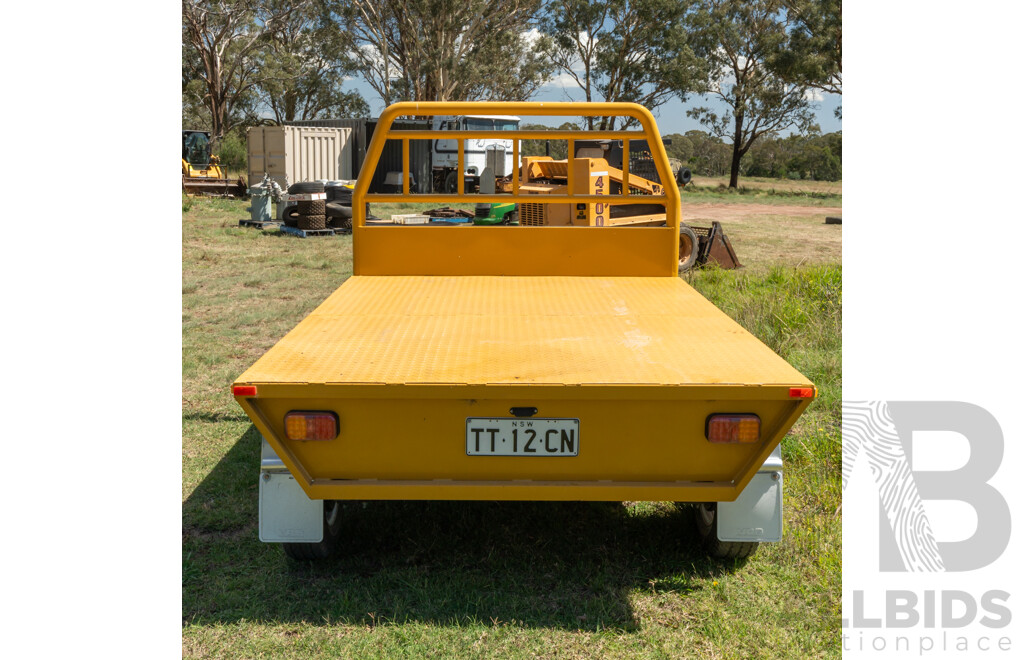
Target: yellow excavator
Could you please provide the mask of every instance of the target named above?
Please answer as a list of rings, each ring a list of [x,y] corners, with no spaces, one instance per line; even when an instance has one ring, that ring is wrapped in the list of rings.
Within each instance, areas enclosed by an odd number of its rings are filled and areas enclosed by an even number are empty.
[[[210,133],[205,131],[191,130],[182,130],[182,191],[188,194],[198,194],[242,197],[246,195],[247,187],[243,177],[234,182],[226,178],[224,170],[219,164],[219,158],[211,153]]]
[[[542,194],[620,195],[624,186],[628,186],[629,195],[661,195],[665,192],[650,158],[646,141],[632,140],[629,148],[632,157],[623,159],[622,140],[576,140],[575,145],[575,158],[559,160],[546,156],[522,157],[520,192],[527,194]],[[520,203],[518,213],[520,226],[663,226],[666,222],[665,206],[653,204],[616,205],[597,203],[572,205]],[[727,269],[742,267],[720,223],[714,221],[711,228],[680,225],[679,268],[681,272],[709,261]],[[680,189],[689,183],[691,176],[688,169],[682,168],[675,177]],[[511,192],[511,178],[507,177],[497,185],[503,192]],[[570,194],[568,183],[570,166],[577,189]]]

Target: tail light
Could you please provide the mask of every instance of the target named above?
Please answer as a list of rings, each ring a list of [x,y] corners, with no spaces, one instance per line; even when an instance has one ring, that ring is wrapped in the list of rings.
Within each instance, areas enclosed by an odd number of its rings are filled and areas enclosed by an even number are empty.
[[[713,443],[754,443],[760,439],[760,418],[754,414],[731,414],[713,414],[707,418],[706,427],[706,438]]]
[[[293,411],[286,414],[285,419],[285,428],[287,440],[332,440],[338,436],[338,418],[334,413],[319,411]]]

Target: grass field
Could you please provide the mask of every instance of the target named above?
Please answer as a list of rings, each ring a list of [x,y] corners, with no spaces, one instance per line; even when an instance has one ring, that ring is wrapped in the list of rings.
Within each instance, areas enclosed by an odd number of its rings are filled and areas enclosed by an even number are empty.
[[[186,657],[631,657],[654,658],[839,657],[841,537],[840,504],[841,292],[841,234],[820,234],[813,259],[798,252],[822,221],[817,215],[786,219],[762,214],[725,224],[746,269],[738,271],[704,270],[685,279],[811,378],[822,392],[783,443],[786,466],[786,530],[782,543],[766,545],[746,563],[721,563],[706,559],[697,547],[689,510],[666,503],[357,503],[345,508],[346,541],[339,556],[317,566],[288,561],[279,548],[257,541],[257,483],[260,437],[229,394],[228,384],[351,274],[351,237],[307,239],[237,227],[247,203],[236,201],[191,200],[183,203],[182,645]]]

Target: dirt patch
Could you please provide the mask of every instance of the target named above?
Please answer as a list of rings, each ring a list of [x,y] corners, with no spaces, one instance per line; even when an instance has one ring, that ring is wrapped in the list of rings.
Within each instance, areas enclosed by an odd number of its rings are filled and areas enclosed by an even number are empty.
[[[773,179],[753,177],[744,177],[739,180],[739,188],[741,189],[820,193],[837,194],[842,195],[842,181],[831,182],[825,181],[796,180],[782,179]],[[727,187],[729,177],[714,177],[694,176],[692,180],[693,184],[702,188]]]
[[[811,263],[829,263],[842,262],[842,225],[825,225],[825,216],[841,216],[841,208],[830,208],[799,206],[781,206],[757,204],[713,204],[707,203],[683,204],[683,222],[696,226],[708,226],[712,220],[720,221],[742,264],[748,267],[768,267],[774,264],[797,265]]]
[[[758,215],[774,215],[796,217],[819,216],[842,216],[841,208],[831,208],[790,205],[697,203],[689,204],[684,202],[682,206],[683,216],[685,222],[699,219],[724,221]]]

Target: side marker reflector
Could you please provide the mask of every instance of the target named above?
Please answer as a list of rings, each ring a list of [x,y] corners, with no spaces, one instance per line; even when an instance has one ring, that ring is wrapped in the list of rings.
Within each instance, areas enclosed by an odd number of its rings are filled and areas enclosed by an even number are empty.
[[[334,440],[338,434],[338,421],[336,415],[331,412],[309,411],[293,411],[286,414],[285,419],[285,428],[287,440]]]
[[[808,388],[790,388],[789,393],[790,398],[814,398],[814,388]]]
[[[714,414],[708,417],[706,424],[706,438],[713,443],[754,443],[760,439],[760,418],[754,414]]]
[[[234,396],[255,397],[257,394],[257,390],[256,386],[247,386],[237,385],[232,387],[232,393]]]

